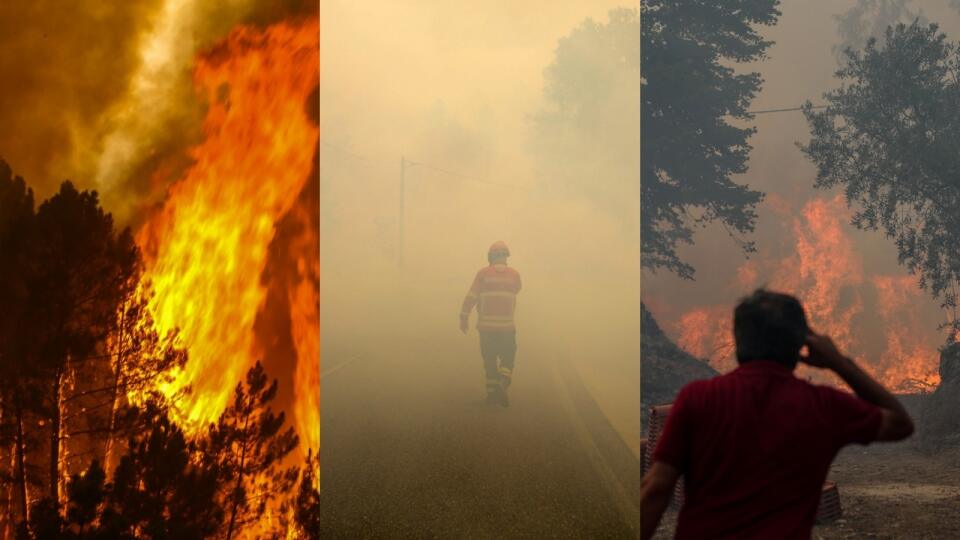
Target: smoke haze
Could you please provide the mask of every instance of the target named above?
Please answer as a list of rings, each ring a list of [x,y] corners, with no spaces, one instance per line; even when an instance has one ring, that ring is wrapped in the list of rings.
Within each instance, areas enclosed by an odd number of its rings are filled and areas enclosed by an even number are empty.
[[[577,156],[567,155],[574,139],[558,132],[549,144],[536,117],[553,106],[544,99],[545,75],[560,41],[589,18],[606,25],[609,10],[623,5],[615,1],[582,1],[505,3],[394,2],[372,11],[352,2],[326,0],[321,3],[321,314],[323,370],[350,359],[389,358],[385,380],[405,373],[413,343],[429,343],[436,353],[429,362],[455,363],[476,379],[477,396],[483,395],[481,364],[474,329],[464,338],[456,328],[460,304],[491,243],[504,239],[513,253],[510,262],[523,276],[523,289],[517,300],[518,352],[516,379],[550,377],[549,371],[524,367],[572,360],[597,399],[631,445],[639,436],[639,295],[638,180],[639,105],[634,91],[619,119],[601,145],[576,147]],[[401,158],[415,162],[405,170],[403,266],[399,268]],[[601,79],[585,79],[581,85],[587,94],[605,98],[610,92]],[[611,189],[618,190],[626,204],[617,207],[601,202]],[[632,149],[616,160],[598,150],[611,145]],[[577,173],[563,173],[560,163],[578,162]],[[589,182],[581,182],[580,170],[590,170]],[[321,384],[337,385],[335,375]],[[638,63],[633,85],[639,88]]]
[[[669,274],[644,272],[644,300],[667,332],[695,355],[706,357],[723,369],[731,368],[732,310],[737,299],[754,287],[764,284],[798,294],[813,312],[813,324],[836,335],[846,335],[844,344],[884,377],[884,382],[895,385],[908,378],[935,379],[938,362],[937,347],[944,342],[936,327],[946,319],[937,302],[917,287],[917,281],[897,265],[896,247],[879,232],[861,232],[849,225],[849,214],[837,193],[813,190],[816,170],[795,144],[809,141],[809,130],[801,111],[757,115],[751,124],[756,126],[748,172],[737,181],[768,193],[758,208],[759,218],[755,235],[758,252],[748,260],[720,227],[710,227],[697,234],[694,245],[684,248],[680,254],[698,269],[696,280],[688,283]],[[761,73],[765,83],[750,108],[755,111],[799,106],[807,100],[819,105],[821,94],[838,86],[833,74],[838,66],[834,52],[843,42],[837,28],[842,19],[861,14],[852,10],[865,2],[811,2],[788,0],[781,3],[782,17],[763,37],[776,42],[768,51],[769,59],[740,68]],[[905,7],[939,25],[952,40],[960,36],[960,16],[944,2],[932,1],[905,2]],[[867,10],[860,21],[867,33],[873,27],[877,10]],[[919,366],[909,374],[896,371],[895,364],[910,362]],[[892,313],[882,302],[893,295],[900,299]]]

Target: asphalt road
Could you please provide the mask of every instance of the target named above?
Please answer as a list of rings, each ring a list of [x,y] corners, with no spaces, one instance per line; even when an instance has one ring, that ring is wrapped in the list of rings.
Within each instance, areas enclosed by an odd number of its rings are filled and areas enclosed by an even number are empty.
[[[573,369],[560,359],[541,358],[520,346],[509,409],[483,405],[483,381],[480,358],[451,358],[427,344],[409,345],[404,353],[361,356],[337,369],[351,354],[323,356],[323,369],[330,371],[321,381],[321,538],[509,538],[637,538],[639,529],[639,463],[586,391]]]

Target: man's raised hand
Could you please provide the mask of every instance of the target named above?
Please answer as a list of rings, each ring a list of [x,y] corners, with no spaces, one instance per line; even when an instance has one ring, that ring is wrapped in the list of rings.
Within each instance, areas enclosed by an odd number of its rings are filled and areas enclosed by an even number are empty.
[[[829,369],[834,369],[846,359],[836,346],[830,337],[809,331],[806,340],[807,355],[801,355],[801,361],[814,367]]]

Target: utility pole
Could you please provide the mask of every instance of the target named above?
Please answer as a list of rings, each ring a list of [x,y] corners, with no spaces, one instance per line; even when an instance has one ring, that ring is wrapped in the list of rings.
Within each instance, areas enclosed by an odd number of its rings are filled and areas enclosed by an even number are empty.
[[[405,174],[407,166],[407,162],[405,156],[401,156],[399,200],[398,229],[398,265],[402,268],[404,265],[404,245],[405,239],[404,235],[405,221]]]

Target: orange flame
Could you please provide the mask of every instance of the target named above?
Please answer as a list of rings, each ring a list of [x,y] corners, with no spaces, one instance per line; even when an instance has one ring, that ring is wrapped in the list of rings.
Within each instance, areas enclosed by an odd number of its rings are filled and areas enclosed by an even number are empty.
[[[277,220],[290,210],[311,172],[319,130],[306,113],[306,102],[319,80],[318,20],[278,23],[264,30],[243,27],[233,30],[223,43],[200,58],[194,72],[195,86],[209,105],[203,128],[206,140],[190,152],[194,162],[183,178],[170,187],[164,206],[145,223],[136,238],[144,253],[148,278],[157,292],[150,306],[159,329],[164,332],[176,328],[191,357],[172,387],[161,389],[169,394],[189,385],[194,389],[180,410],[188,422],[209,422],[222,412],[236,385],[255,360],[253,324],[267,294],[261,279]],[[300,429],[311,417],[300,410],[318,405],[308,397],[319,392],[319,375],[311,379],[310,370],[318,371],[318,347],[309,336],[317,334],[315,289],[303,285],[291,293],[295,298],[292,317],[299,358],[297,380],[306,385],[315,385],[313,393],[298,386],[296,407]],[[301,433],[309,441],[315,435]]]
[[[677,345],[697,358],[707,359],[713,368],[723,372],[731,370],[736,366],[734,358],[734,347],[732,331],[732,322],[729,317],[732,312],[729,307],[721,306],[706,307],[696,308],[682,315],[679,322],[680,333],[677,339]]]
[[[840,348],[861,359],[866,367],[885,384],[901,391],[925,390],[939,383],[937,350],[929,344],[932,332],[920,323],[917,307],[924,295],[910,275],[874,275],[868,279],[864,278],[863,261],[843,227],[849,216],[842,197],[838,196],[831,199],[819,198],[809,201],[789,223],[793,238],[794,252],[783,259],[748,261],[738,268],[734,287],[743,293],[760,285],[760,275],[770,276],[769,287],[796,295],[804,302],[811,327],[831,336]],[[722,372],[735,368],[730,306],[699,306],[681,315],[674,326],[679,345],[695,356],[708,359],[713,367]],[[872,345],[859,329],[859,318],[866,314],[879,319],[884,333],[883,349],[879,354],[867,355]],[[819,372],[801,370],[799,375],[834,384],[840,381]],[[783,199],[773,209],[781,215],[792,215],[791,209]],[[871,291],[876,295],[876,306],[867,314],[865,299]]]
[[[930,360],[938,358],[938,351],[921,340],[924,333],[919,321],[912,309],[922,298],[922,292],[917,286],[914,278],[907,276],[875,276],[872,281],[878,296],[878,310],[883,319],[887,338],[885,354],[874,364],[882,380],[888,384],[908,389],[913,386],[922,389],[935,386],[940,383],[939,364]]]
[[[311,223],[309,214],[300,206],[295,206],[295,216],[300,223],[301,234],[295,239],[291,247],[297,255],[297,283],[288,290],[291,313],[291,328],[297,355],[297,361],[294,377],[294,414],[303,449],[311,449],[315,454],[319,449],[319,401],[320,375],[317,363],[320,355],[319,328],[319,241],[317,227]]]

